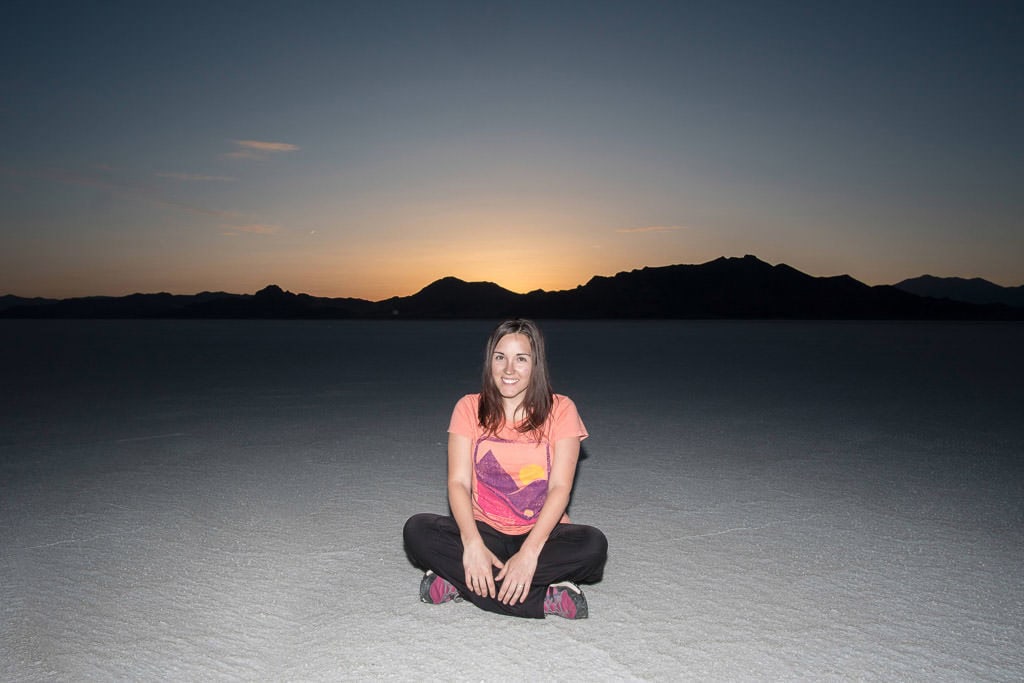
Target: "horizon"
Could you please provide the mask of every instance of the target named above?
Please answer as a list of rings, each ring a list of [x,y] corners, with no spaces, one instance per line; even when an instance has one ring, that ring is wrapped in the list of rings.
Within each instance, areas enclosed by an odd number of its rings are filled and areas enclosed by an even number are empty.
[[[562,289],[545,289],[536,287],[525,291],[512,290],[496,282],[485,280],[466,280],[457,276],[447,275],[435,278],[406,294],[397,294],[377,299],[365,299],[361,297],[345,295],[327,296],[295,289],[277,282],[269,282],[250,291],[239,291],[204,289],[189,292],[153,291],[136,291],[119,294],[89,294],[66,297],[48,297],[33,295],[22,295],[11,292],[0,292],[0,296],[13,296],[17,298],[30,299],[118,298],[135,295],[169,294],[173,296],[195,296],[206,293],[251,296],[271,287],[276,287],[286,293],[296,295],[307,295],[315,298],[360,299],[373,303],[382,303],[394,298],[402,298],[415,295],[430,286],[445,279],[455,279],[468,284],[493,284],[516,295],[524,295],[533,291],[555,292],[572,290],[585,285],[593,278],[600,277],[610,278],[620,274],[648,268],[666,268],[680,266],[700,266],[720,259],[735,260],[752,257],[772,267],[786,266],[815,278],[851,277],[863,283],[863,281],[847,273],[828,275],[812,275],[789,263],[770,263],[754,255],[749,254],[742,256],[722,256],[701,263],[689,264],[680,263],[663,266],[647,266],[609,274],[594,274],[584,282]],[[957,276],[936,276],[927,274],[904,278],[890,283],[884,283],[868,286],[893,286],[903,281],[931,277],[940,279],[981,280],[1000,287],[1012,288],[1018,285],[1004,286],[985,279]]]
[[[468,2],[309,3],[287,8],[256,0],[241,14],[228,5],[123,6],[21,3],[12,8],[0,34],[4,159],[0,167],[0,292],[32,297],[122,296],[140,292],[257,291],[271,281],[314,296],[379,301],[412,293],[442,277],[497,284],[513,292],[572,290],[596,275],[710,261],[724,254],[751,253],[820,278],[845,274],[872,286],[927,275],[984,279],[1007,288],[1024,283],[1024,90],[1024,40],[1019,11],[997,3],[952,2],[929,10],[871,2],[841,8],[796,2],[701,8],[669,3],[597,5],[576,0],[541,5]]]

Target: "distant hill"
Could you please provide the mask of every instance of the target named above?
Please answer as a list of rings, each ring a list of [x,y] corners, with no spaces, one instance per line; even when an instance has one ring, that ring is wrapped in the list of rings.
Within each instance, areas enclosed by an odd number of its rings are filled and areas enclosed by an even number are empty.
[[[16,306],[28,306],[55,303],[59,300],[42,298],[38,297],[34,298],[28,298],[20,297],[8,294],[0,296],[0,311]]]
[[[917,278],[908,279],[894,285],[897,288],[916,295],[977,304],[1000,304],[1019,307],[1024,307],[1024,286],[1004,287],[980,278],[967,279],[956,277],[935,277],[928,274]]]
[[[326,318],[333,319],[344,318],[375,317],[380,305],[358,299],[312,297],[305,294],[295,294],[283,290],[276,285],[271,285],[252,295],[217,292],[204,292],[194,295],[174,295],[166,293],[144,294],[138,293],[122,297],[86,297],[57,300],[32,300],[9,297],[17,301],[3,307],[7,302],[0,300],[0,318],[274,318]]]
[[[251,295],[207,291],[196,295],[136,294],[124,297],[87,297],[52,301],[4,297],[0,305],[0,318],[214,318],[359,319],[490,318],[522,317],[580,319],[809,319],[1024,320],[1024,309],[1000,304],[982,304],[920,296],[893,286],[869,286],[846,275],[816,278],[783,264],[773,266],[750,255],[742,258],[721,258],[699,265],[677,265],[622,272],[610,277],[596,276],[576,289],[550,292],[538,290],[525,294],[514,293],[490,282],[466,282],[450,276],[436,281],[415,294],[376,302],[350,298],[329,298],[290,293],[273,284]]]

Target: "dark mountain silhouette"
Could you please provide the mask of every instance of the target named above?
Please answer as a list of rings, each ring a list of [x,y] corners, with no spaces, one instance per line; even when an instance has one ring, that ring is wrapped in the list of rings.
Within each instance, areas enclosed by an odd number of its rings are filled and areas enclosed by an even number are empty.
[[[932,297],[977,304],[1000,304],[1019,307],[1024,307],[1024,286],[1010,287],[1003,287],[981,278],[937,277],[929,275],[924,275],[917,278],[908,279],[894,285],[898,289],[920,296]]]
[[[288,292],[273,284],[250,296],[208,291],[192,296],[160,294],[135,294],[124,297],[90,297],[50,301],[16,299],[0,312],[0,317],[13,318],[272,318],[333,319],[356,318],[501,318],[517,316],[540,318],[801,319],[1024,320],[1024,309],[998,304],[981,304],[919,296],[893,286],[869,286],[846,275],[831,277],[813,277],[783,264],[772,266],[750,255],[742,258],[720,258],[701,265],[676,265],[623,272],[611,277],[597,276],[575,289],[551,292],[540,290],[517,295],[491,282],[465,282],[453,277],[442,278],[413,295],[374,302],[350,298],[326,298]]]
[[[392,304],[391,315],[437,318],[460,317],[494,317],[493,311],[511,311],[518,307],[523,296],[512,292],[490,282],[466,282],[454,277],[446,277],[431,284],[415,294],[404,298],[397,297],[389,300]]]
[[[8,294],[0,296],[0,311],[16,306],[28,306],[55,303],[59,300],[53,299],[48,299],[39,297],[31,298],[20,297]]]
[[[11,297],[14,301],[10,303],[0,301],[0,318],[299,318],[303,319],[318,318],[338,319],[343,318],[374,317],[379,305],[359,299],[314,297],[285,291],[276,285],[271,285],[252,295],[244,295],[221,292],[203,292],[195,295],[147,294],[134,294],[123,297],[88,297],[59,300],[34,300]]]

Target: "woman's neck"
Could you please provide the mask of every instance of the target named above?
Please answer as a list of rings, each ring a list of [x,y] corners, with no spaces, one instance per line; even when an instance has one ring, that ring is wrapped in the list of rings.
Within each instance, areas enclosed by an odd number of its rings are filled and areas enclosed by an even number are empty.
[[[520,422],[525,416],[525,410],[521,399],[514,403],[503,401],[503,405],[506,424],[510,426],[514,426]]]

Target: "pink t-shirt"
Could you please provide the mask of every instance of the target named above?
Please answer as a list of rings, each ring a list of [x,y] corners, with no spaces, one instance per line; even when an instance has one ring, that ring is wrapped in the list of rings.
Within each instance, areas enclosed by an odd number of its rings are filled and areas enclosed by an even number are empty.
[[[478,422],[479,394],[469,394],[460,399],[454,408],[448,432],[471,438],[473,459],[472,498],[474,518],[506,534],[517,535],[529,533],[546,499],[554,443],[568,437],[586,438],[588,434],[572,400],[563,395],[555,394],[551,413],[543,428],[540,443],[533,433],[521,433],[507,426],[494,435],[486,434]],[[568,516],[564,514],[560,522],[569,522]]]

